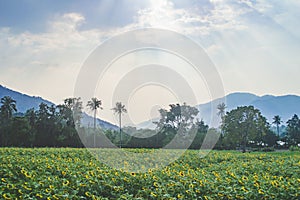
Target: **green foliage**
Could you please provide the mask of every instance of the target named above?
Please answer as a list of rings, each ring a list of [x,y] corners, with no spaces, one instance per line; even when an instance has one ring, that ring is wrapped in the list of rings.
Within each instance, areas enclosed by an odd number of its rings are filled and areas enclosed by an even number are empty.
[[[8,96],[3,96],[5,97],[1,98],[0,103],[2,104],[0,108],[1,120],[3,123],[8,122],[8,120],[12,118],[13,113],[17,111],[16,105],[16,101],[12,99],[12,98]]]
[[[123,140],[122,135],[122,115],[123,113],[127,113],[127,109],[125,108],[125,104],[124,106],[121,102],[116,102],[116,104],[114,108],[112,108],[112,109],[115,115],[116,114],[117,114],[119,118],[119,128],[120,132],[119,133],[120,135],[119,146],[122,147]]]
[[[38,110],[30,109],[24,114],[21,116],[16,116],[12,115],[16,110],[16,102],[10,98],[6,97],[1,99],[0,126],[0,138],[1,136],[0,145],[3,146],[11,146],[28,147],[37,146],[41,147],[46,146],[66,146],[81,147],[82,145],[76,131],[75,126],[80,123],[81,115],[82,103],[79,98],[70,98],[65,100],[63,105],[53,106],[48,106],[47,104],[41,103]],[[10,108],[10,112],[6,110]]]
[[[299,117],[295,114],[292,118],[287,121],[287,139],[289,144],[296,145],[300,143],[300,121]]]
[[[300,151],[300,147],[298,146],[290,146],[289,150],[292,151]]]
[[[275,146],[278,144],[276,143],[279,139],[278,135],[276,135],[273,131],[269,130],[268,129],[265,135],[264,135],[262,139],[263,143],[268,145],[269,146]]]
[[[88,147],[112,147],[112,145],[120,146],[128,148],[188,148],[192,149],[209,148],[214,141],[204,141],[208,133],[209,127],[201,120],[200,122],[196,117],[199,112],[197,109],[186,104],[170,104],[169,109],[159,109],[160,117],[159,121],[155,123],[157,126],[156,130],[142,129],[138,130],[133,127],[126,127],[121,132],[121,119],[122,113],[127,112],[124,105],[120,102],[116,102],[116,107],[112,109],[115,113],[119,115],[120,128],[120,132],[112,130],[102,130],[96,127],[96,113],[97,109],[101,109],[102,101],[93,97],[86,105],[94,111],[94,131],[89,127],[81,127],[80,124],[82,113],[82,102],[80,98],[67,98],[62,105],[52,106],[42,103],[38,110],[30,109],[25,113],[16,115],[16,101],[11,98],[6,96],[1,99],[0,116],[0,146],[33,147],[83,147],[82,141]],[[275,147],[287,148],[291,145],[296,145],[300,143],[300,120],[296,114],[287,122],[286,136],[281,138],[275,135],[270,129],[269,125],[259,111],[252,106],[247,106],[239,107],[224,114],[225,104],[218,105],[219,113],[222,117],[221,136],[218,130],[210,129],[211,138],[221,137],[213,148],[218,149],[235,149],[239,147],[245,150],[247,146],[252,148]],[[275,116],[273,123],[279,125],[281,121],[279,116]],[[279,146],[276,142],[280,139],[285,142],[285,146]]]
[[[231,148],[235,148],[237,144],[241,146],[244,152],[246,149],[246,145],[251,141],[258,143],[262,143],[262,139],[269,129],[269,127],[265,117],[263,117],[258,109],[256,109],[252,106],[242,106],[244,107],[239,107],[226,113],[224,120],[223,128],[224,132],[224,142]]]
[[[170,104],[169,110],[165,109],[159,109],[160,117],[159,121],[154,123],[157,125],[157,129],[160,135],[164,137],[163,142],[164,144],[168,144],[172,140],[173,142],[172,148],[187,148],[187,141],[193,139],[197,132],[197,128],[195,124],[195,118],[199,112],[197,108],[187,105],[185,102],[183,105],[177,104]]]
[[[27,119],[23,117],[14,117],[12,120],[9,132],[10,137],[9,144],[7,145],[12,146],[25,147],[32,143],[34,139],[34,135],[32,134],[30,125]]]
[[[2,160],[0,164],[0,199],[151,199],[259,199],[299,199],[300,167],[300,156],[299,152],[275,153],[256,153],[243,154],[236,152],[225,151],[219,152],[213,151],[204,158],[200,158],[201,151],[187,150],[181,158],[160,169],[151,168],[145,173],[136,173],[117,170],[100,162],[85,149],[53,148],[24,149],[20,148],[0,148],[0,153]],[[132,152],[150,152],[146,149],[131,149]]]
[[[281,116],[278,115],[274,116],[273,120],[275,121],[271,122],[276,125],[277,131],[278,138],[280,135],[279,130],[279,126],[281,123],[282,122],[280,117]]]

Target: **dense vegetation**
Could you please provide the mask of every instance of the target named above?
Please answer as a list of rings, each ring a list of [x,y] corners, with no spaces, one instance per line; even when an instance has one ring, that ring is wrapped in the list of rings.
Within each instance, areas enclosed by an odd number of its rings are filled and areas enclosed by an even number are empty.
[[[144,199],[299,199],[300,193],[300,152],[272,153],[250,153],[245,154],[227,151],[212,152],[204,158],[200,158],[199,151],[189,150],[178,160],[159,170],[150,169],[145,173],[128,172],[111,168],[99,162],[85,149],[40,148],[36,149],[6,148],[0,148],[1,161],[0,167],[0,193],[1,199],[122,199],[131,199],[135,198]],[[138,152],[149,151],[141,148]]]
[[[130,148],[161,148],[173,141],[169,148],[183,148],[200,149],[205,138],[210,131],[218,134],[219,139],[214,148],[219,149],[232,149],[241,148],[244,152],[247,147],[257,148],[274,147],[279,147],[277,141],[281,140],[284,145],[280,146],[287,148],[291,146],[295,146],[300,143],[300,120],[296,114],[287,122],[286,132],[284,137],[280,136],[278,127],[281,121],[279,116],[275,116],[273,124],[277,126],[277,133],[270,130],[271,126],[260,112],[260,111],[252,106],[242,106],[225,113],[226,105],[221,103],[218,107],[218,114],[221,118],[220,131],[211,129],[201,120],[196,119],[199,113],[197,109],[186,104],[181,105],[177,104],[171,104],[169,109],[159,109],[160,119],[156,123],[156,130],[142,129],[137,129],[133,127],[122,127],[121,121],[122,115],[127,112],[126,108],[121,102],[117,102],[116,107],[111,110],[119,116],[119,130],[104,130],[97,126],[96,121],[96,113],[101,108],[102,102],[96,98],[92,98],[86,105],[94,113],[94,119],[93,126],[86,127],[82,125],[81,121],[83,109],[83,103],[80,98],[71,98],[65,99],[63,104],[55,106],[48,106],[47,104],[41,103],[38,110],[30,109],[25,113],[18,113],[16,107],[16,101],[6,95],[1,99],[0,116],[0,146],[31,147],[112,147],[105,142],[107,137],[114,145]]]

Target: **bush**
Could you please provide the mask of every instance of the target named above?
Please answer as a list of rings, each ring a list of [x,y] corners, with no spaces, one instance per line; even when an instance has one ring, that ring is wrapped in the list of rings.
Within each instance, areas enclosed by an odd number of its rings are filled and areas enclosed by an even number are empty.
[[[292,151],[300,151],[300,147],[298,146],[290,146],[289,150]]]

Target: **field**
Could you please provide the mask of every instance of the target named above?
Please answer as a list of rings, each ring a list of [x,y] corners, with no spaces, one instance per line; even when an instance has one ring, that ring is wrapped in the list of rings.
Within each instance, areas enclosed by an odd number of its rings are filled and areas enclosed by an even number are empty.
[[[0,199],[7,199],[300,199],[300,152],[262,153],[242,153],[231,151],[213,151],[203,158],[199,158],[198,151],[189,150],[178,160],[162,169],[150,170],[146,173],[136,173],[117,170],[100,163],[85,149],[56,148],[23,149],[21,148],[0,148],[1,159],[0,174]]]

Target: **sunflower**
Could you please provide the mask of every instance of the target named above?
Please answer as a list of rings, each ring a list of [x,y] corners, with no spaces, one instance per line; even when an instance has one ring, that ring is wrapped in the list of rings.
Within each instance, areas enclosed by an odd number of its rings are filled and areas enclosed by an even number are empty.
[[[134,177],[136,176],[136,173],[132,172],[129,174]]]

